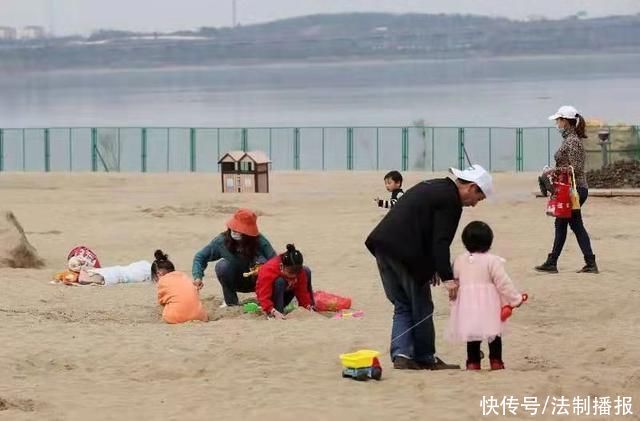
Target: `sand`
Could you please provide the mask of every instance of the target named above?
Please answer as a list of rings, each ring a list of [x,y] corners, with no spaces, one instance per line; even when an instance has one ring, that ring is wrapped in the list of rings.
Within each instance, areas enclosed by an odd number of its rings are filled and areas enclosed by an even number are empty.
[[[273,173],[270,195],[221,195],[217,174],[106,175],[102,174],[0,174],[1,207],[15,212],[31,242],[48,265],[42,269],[0,269],[0,420],[215,420],[219,419],[310,420],[463,420],[483,419],[480,403],[483,396],[537,396],[543,404],[546,397],[631,396],[635,415],[640,413],[639,323],[638,244],[640,237],[639,198],[590,198],[583,212],[602,271],[600,275],[575,274],[582,263],[574,236],[570,233],[558,275],[541,275],[531,269],[546,256],[553,237],[552,220],[544,215],[544,201],[530,195],[537,187],[535,174],[496,174],[496,199],[465,211],[452,252],[461,252],[459,236],[462,225],[475,218],[490,222],[496,234],[494,251],[508,260],[508,268],[517,284],[530,295],[530,302],[514,312],[510,334],[504,338],[504,358],[508,369],[501,372],[410,372],[393,370],[387,354],[392,310],[383,293],[373,258],[367,252],[362,242],[385,212],[373,206],[372,197],[384,193],[381,173],[357,172],[353,173]],[[214,321],[173,326],[161,322],[153,285],[144,284],[109,287],[69,287],[48,284],[53,273],[64,268],[66,254],[74,245],[87,244],[96,251],[103,265],[126,264],[139,259],[151,259],[156,248],[167,251],[180,270],[190,271],[192,255],[222,229],[230,213],[240,205],[258,210],[260,227],[278,250],[295,241],[312,269],[315,288],[353,297],[354,308],[367,312],[363,319],[331,320],[323,316],[297,313],[285,321],[270,321],[235,310],[219,310],[220,288],[208,269],[202,296]],[[338,355],[363,348],[382,351],[383,381],[361,383],[342,378]],[[465,364],[466,346],[448,344],[442,339],[448,310],[444,289],[434,289],[438,354],[447,361]],[[405,187],[433,174],[407,173]],[[520,418],[557,419],[548,413],[532,417],[520,407]]]

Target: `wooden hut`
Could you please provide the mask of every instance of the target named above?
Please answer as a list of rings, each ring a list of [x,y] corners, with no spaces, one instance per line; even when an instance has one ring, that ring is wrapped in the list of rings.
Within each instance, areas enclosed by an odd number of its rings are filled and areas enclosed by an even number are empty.
[[[252,151],[248,152],[238,151],[229,151],[221,157],[218,163],[220,166],[222,189],[222,193],[269,193],[269,169],[270,159],[263,151]]]

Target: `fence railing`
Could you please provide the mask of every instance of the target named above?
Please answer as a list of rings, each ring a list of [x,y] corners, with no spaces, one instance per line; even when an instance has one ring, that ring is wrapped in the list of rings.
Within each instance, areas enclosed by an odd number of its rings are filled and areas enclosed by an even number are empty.
[[[493,171],[535,171],[553,162],[553,155],[562,140],[556,128],[544,127],[510,128],[506,127],[412,127],[262,127],[228,128],[137,127],[0,128],[0,171],[59,171],[196,172],[214,172],[218,170],[217,160],[226,152],[232,150],[262,150],[270,156],[273,170],[376,170],[387,169],[437,171],[468,165],[467,158]],[[607,148],[610,162],[620,159],[640,159],[640,126],[626,126],[624,131],[611,128],[611,144]],[[600,166],[601,152],[596,136],[591,136],[586,145],[591,167]]]

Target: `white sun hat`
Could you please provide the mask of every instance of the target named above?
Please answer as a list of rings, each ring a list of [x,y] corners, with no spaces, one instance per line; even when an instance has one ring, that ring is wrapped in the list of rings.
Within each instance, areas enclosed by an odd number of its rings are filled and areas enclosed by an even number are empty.
[[[550,116],[549,115],[549,120],[555,120],[559,118],[572,119],[577,119],[578,114],[579,114],[576,108],[572,106],[568,105],[567,105],[560,107],[556,113]]]
[[[491,175],[482,166],[475,164],[465,170],[461,170],[454,168],[450,168],[449,171],[458,179],[474,183],[480,188],[486,197],[493,195],[493,184]]]

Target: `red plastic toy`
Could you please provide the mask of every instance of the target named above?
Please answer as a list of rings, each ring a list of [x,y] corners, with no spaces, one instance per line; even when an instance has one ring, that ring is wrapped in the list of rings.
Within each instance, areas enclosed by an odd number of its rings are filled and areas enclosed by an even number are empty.
[[[501,321],[506,321],[512,314],[514,306],[506,305],[502,307],[501,312]],[[528,294],[524,293],[522,296],[523,303],[527,301],[528,299]]]

